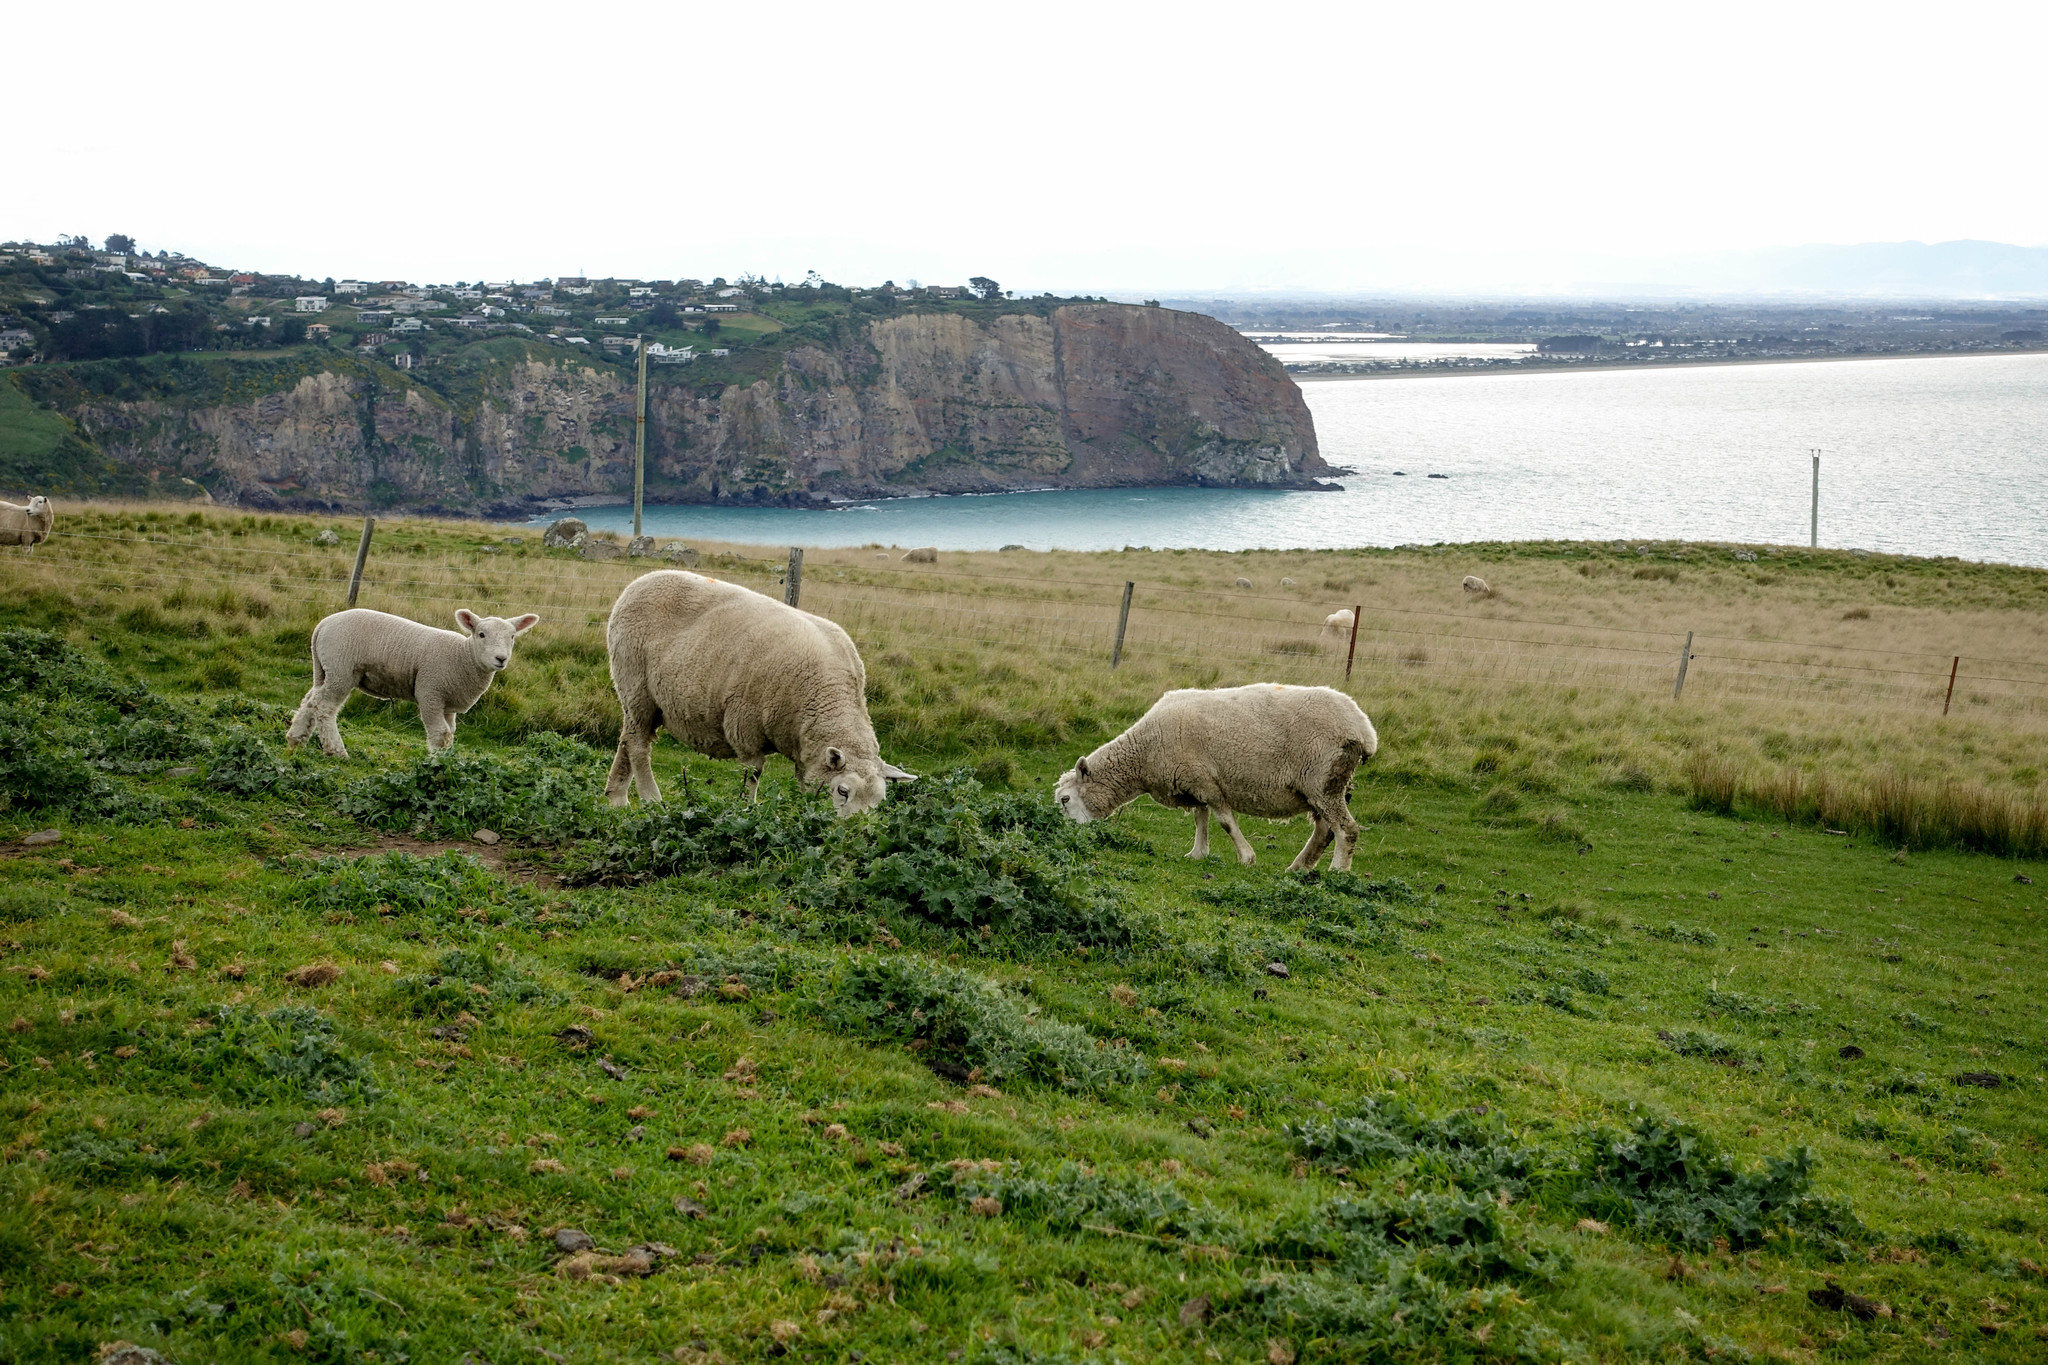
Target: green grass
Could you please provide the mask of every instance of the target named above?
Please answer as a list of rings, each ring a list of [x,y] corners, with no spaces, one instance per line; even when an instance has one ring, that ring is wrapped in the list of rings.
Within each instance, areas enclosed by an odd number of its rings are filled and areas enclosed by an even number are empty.
[[[934,778],[964,760],[993,785],[927,786],[916,798],[955,810],[944,841],[884,817],[841,827],[806,812],[777,762],[758,811],[734,806],[735,766],[691,760],[714,830],[596,809],[605,751],[537,743],[518,709],[461,730],[465,780],[437,785],[409,707],[350,704],[347,763],[280,757],[284,712],[304,686],[303,622],[250,601],[149,599],[82,621],[45,596],[12,595],[0,623],[58,628],[81,655],[0,673],[0,764],[75,758],[111,792],[89,817],[39,804],[59,788],[15,782],[0,813],[0,1258],[0,1358],[85,1361],[116,1338],[195,1360],[683,1359],[960,1360],[2037,1359],[2048,1314],[2043,1238],[2042,864],[1693,810],[1681,788],[1567,768],[1509,789],[1508,762],[1407,762],[1398,710],[1357,787],[1359,881],[1284,879],[1305,827],[1247,820],[1259,862],[1188,861],[1189,819],[1141,801],[1097,833],[1030,820],[1078,740],[1010,722],[963,752],[917,718],[915,661],[873,659],[889,756]],[[1870,1321],[1808,1301],[1831,1280],[1892,1310]],[[1733,1158],[1731,1172],[1678,1150],[1669,1120]],[[534,689],[556,661],[526,646],[505,682]],[[446,837],[489,818],[511,836],[494,847]],[[587,1232],[601,1256],[558,1251],[555,1229]],[[664,741],[656,766],[679,798],[680,755]],[[399,526],[387,554],[439,543]]]

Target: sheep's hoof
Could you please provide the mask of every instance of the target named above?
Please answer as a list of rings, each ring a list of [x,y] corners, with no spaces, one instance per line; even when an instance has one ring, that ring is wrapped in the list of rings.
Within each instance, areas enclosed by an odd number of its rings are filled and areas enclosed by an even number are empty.
[[[1252,865],[1255,861],[1256,856],[1255,852],[1249,851],[1239,853],[1239,860],[1241,865],[1247,866]]]

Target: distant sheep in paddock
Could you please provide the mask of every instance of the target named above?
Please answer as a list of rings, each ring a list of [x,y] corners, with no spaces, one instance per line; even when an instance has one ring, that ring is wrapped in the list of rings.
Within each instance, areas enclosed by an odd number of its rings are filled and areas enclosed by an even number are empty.
[[[901,557],[903,562],[933,564],[937,563],[937,552],[935,547],[924,547],[913,549],[907,552]]]
[[[1475,595],[1489,595],[1492,591],[1485,579],[1471,575],[1467,575],[1462,580],[1461,587],[1464,592]]]
[[[539,616],[530,613],[513,619],[481,617],[465,608],[454,613],[462,631],[449,632],[375,610],[351,609],[325,617],[314,629],[310,643],[315,681],[294,715],[287,734],[288,747],[296,748],[315,733],[327,757],[348,757],[337,723],[338,713],[357,687],[375,698],[416,701],[430,751],[452,748],[457,717],[475,706],[497,674],[510,665],[515,640],[539,622]]]
[[[1282,587],[1287,588],[1293,588],[1297,586],[1297,581],[1290,577],[1283,577],[1280,581]]]
[[[1368,717],[1349,696],[1330,688],[1258,684],[1226,689],[1169,691],[1129,729],[1083,758],[1058,780],[1054,794],[1063,812],[1080,824],[1102,819],[1143,793],[1166,805],[1195,810],[1196,832],[1189,858],[1207,857],[1209,812],[1213,810],[1245,865],[1255,861],[1254,849],[1238,827],[1237,813],[1280,819],[1311,813],[1315,829],[1288,870],[1311,869],[1334,838],[1331,870],[1348,870],[1359,827],[1348,808],[1349,787],[1359,765],[1377,752],[1378,738]]]
[[[31,497],[26,506],[0,501],[0,545],[20,545],[32,548],[48,538],[54,524],[54,510],[47,496],[37,495]]]
[[[1343,609],[1327,615],[1319,633],[1324,637],[1343,638],[1349,636],[1353,628],[1354,612],[1349,609]]]
[[[606,630],[610,670],[622,710],[622,731],[605,790],[613,806],[627,805],[629,780],[645,803],[662,799],[648,757],[661,727],[688,747],[715,758],[736,758],[747,767],[746,792],[752,799],[769,754],[789,756],[802,783],[826,787],[837,815],[847,816],[878,806],[890,781],[916,778],[882,760],[866,706],[864,665],[850,637],[837,625],[745,588],[687,572],[659,570],[628,583],[615,602]]]
[[[1251,589],[1254,585],[1252,581],[1248,578],[1240,576],[1235,579],[1234,586],[1239,589]]]

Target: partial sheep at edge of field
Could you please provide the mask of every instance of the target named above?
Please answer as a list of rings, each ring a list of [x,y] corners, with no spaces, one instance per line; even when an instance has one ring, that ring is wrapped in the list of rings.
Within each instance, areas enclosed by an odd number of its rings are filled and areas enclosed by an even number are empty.
[[[31,548],[48,538],[54,524],[54,509],[47,497],[35,494],[25,506],[0,501],[0,545],[21,545]]]
[[[1349,787],[1359,765],[1377,752],[1378,738],[1370,720],[1351,698],[1333,689],[1264,683],[1225,689],[1168,691],[1128,730],[1081,759],[1059,779],[1054,793],[1063,812],[1080,824],[1104,818],[1143,793],[1166,805],[1195,810],[1196,828],[1192,859],[1208,856],[1208,815],[1213,809],[1245,865],[1256,855],[1237,824],[1237,813],[1280,819],[1311,813],[1315,828],[1288,870],[1311,869],[1334,838],[1331,870],[1348,870],[1359,829],[1348,808]]]
[[[611,676],[622,708],[622,731],[605,790],[612,805],[626,805],[629,780],[645,803],[662,799],[649,757],[658,726],[688,747],[712,757],[737,759],[747,767],[746,792],[753,800],[769,753],[789,756],[802,783],[827,787],[838,816],[852,815],[879,805],[889,781],[916,778],[882,760],[866,706],[864,665],[849,635],[836,624],[737,585],[682,571],[659,571],[637,578],[619,594],[606,631]]]
[[[452,748],[457,716],[471,709],[511,660],[516,639],[537,624],[540,616],[530,613],[516,618],[482,617],[465,608],[454,613],[462,631],[447,631],[379,611],[357,608],[329,615],[316,626],[309,641],[315,680],[294,715],[287,734],[287,746],[295,748],[317,733],[326,756],[348,757],[337,723],[338,713],[357,687],[375,698],[415,700],[430,750]]]
[[[937,560],[937,552],[935,547],[923,547],[910,550],[902,556],[902,562],[935,564]]]
[[[1324,636],[1341,638],[1349,635],[1352,629],[1354,613],[1349,609],[1342,609],[1331,613],[1326,617],[1319,633]]]
[[[1489,594],[1491,589],[1488,583],[1482,578],[1472,575],[1467,575],[1462,580],[1461,586],[1463,591],[1470,594],[1479,595]]]

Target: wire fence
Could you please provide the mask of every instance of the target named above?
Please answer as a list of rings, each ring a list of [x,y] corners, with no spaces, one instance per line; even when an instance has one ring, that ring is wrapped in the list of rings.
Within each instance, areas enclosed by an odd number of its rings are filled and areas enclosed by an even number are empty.
[[[1123,584],[1063,570],[1035,576],[882,561],[821,560],[815,552],[801,579],[801,608],[840,623],[865,650],[931,646],[1025,650],[1108,670],[1121,626],[1121,660],[1194,680],[1320,682],[1360,689],[1388,676],[1601,689],[1700,699],[1795,697],[1822,703],[2023,718],[2048,718],[2048,659],[1959,657],[1916,650],[1686,631],[1638,629],[1528,614],[1500,615],[1313,600],[1309,596],[1136,581],[1127,616],[1121,612]],[[60,532],[35,551],[7,560],[6,576],[100,596],[118,613],[120,599],[147,595],[170,607],[339,609],[346,601],[355,546],[306,549],[303,541],[202,529],[185,536]],[[558,622],[600,628],[622,586],[660,561],[580,557],[497,546],[430,549],[417,540],[372,550],[358,603],[435,622],[462,606],[532,610]],[[785,563],[730,550],[702,555],[697,570],[781,598]],[[1326,622],[1333,608],[1362,607],[1355,634]]]

